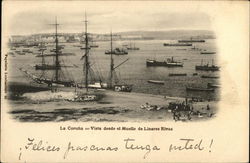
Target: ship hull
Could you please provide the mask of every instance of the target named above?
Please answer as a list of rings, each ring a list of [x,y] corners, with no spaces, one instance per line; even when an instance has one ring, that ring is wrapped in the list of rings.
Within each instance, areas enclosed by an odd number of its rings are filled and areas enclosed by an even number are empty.
[[[164,67],[183,67],[183,64],[181,63],[170,63],[163,61],[164,62],[156,61],[146,61],[146,66],[151,67],[163,66]]]
[[[162,44],[165,46],[192,46],[192,44],[190,43],[175,43],[173,44],[167,43]]]
[[[113,52],[112,54],[117,55],[127,55],[128,53],[127,52],[117,53],[118,52]],[[112,52],[105,52],[106,55],[110,55],[111,53]]]
[[[216,54],[216,52],[202,52],[199,54]]]
[[[215,67],[201,66],[195,66],[196,71],[197,70],[206,71],[219,71],[219,67]]]
[[[205,42],[205,40],[178,40],[179,43],[191,43],[196,42],[194,43],[201,42]]]
[[[37,70],[56,70],[56,69],[60,70],[61,68],[62,67],[57,67],[54,65],[36,65],[35,68]]]
[[[160,85],[164,85],[164,81],[152,80],[148,80],[148,83],[159,84]]]
[[[187,74],[186,73],[182,73],[178,74],[170,73],[169,76],[187,76]]]

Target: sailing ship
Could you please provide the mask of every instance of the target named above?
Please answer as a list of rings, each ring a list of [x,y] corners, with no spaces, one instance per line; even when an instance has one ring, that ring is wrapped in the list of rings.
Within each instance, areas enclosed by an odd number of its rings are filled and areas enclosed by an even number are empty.
[[[130,46],[127,46],[127,50],[140,50],[140,48],[135,46],[135,42],[132,47],[132,43],[130,43]]]
[[[196,70],[207,71],[219,71],[220,67],[217,66],[213,64],[213,59],[212,61],[212,65],[208,65],[210,64],[208,63],[205,65],[203,65],[203,60],[201,60],[201,65],[196,65],[195,68]]]
[[[95,43],[94,43],[93,39],[91,42],[93,43],[90,44],[90,48],[98,48],[100,46],[98,45]]]
[[[84,55],[80,59],[84,61],[83,66],[83,73],[85,77],[85,80],[83,84],[81,83],[79,84],[78,82],[77,87],[80,88],[86,88],[86,92],[90,91],[89,90],[89,88],[98,89],[103,88],[107,88],[107,84],[102,82],[102,81],[99,77],[99,81],[98,82],[94,82],[96,81],[90,79],[90,77],[96,76],[92,73],[94,72],[92,69],[91,64],[89,60],[90,50],[91,50],[89,42],[90,42],[89,34],[87,28],[87,19],[85,14],[85,35],[84,41],[80,42],[86,44],[82,47],[81,45],[80,49],[84,51]]]
[[[114,83],[114,80],[116,76],[116,74],[115,69],[116,69],[129,60],[127,59],[116,66],[114,64],[113,54],[116,54],[111,52],[113,52],[112,34],[112,31],[110,35],[111,40],[110,49],[110,61],[111,59],[110,66],[110,75],[108,88],[116,91],[127,92],[131,92],[132,90],[132,85],[126,84],[119,84],[117,80]]]
[[[50,87],[55,86],[61,86],[70,87],[75,86],[75,82],[73,80],[63,78],[66,76],[70,77],[69,76],[67,73],[62,71],[62,67],[66,67],[60,63],[64,61],[61,59],[59,59],[60,55],[60,50],[59,46],[57,29],[59,25],[57,22],[57,17],[55,20],[55,24],[51,24],[54,25],[55,25],[55,54],[53,55],[54,59],[54,64],[47,64],[45,63],[45,59],[43,54],[44,50],[46,50],[45,46],[41,46],[39,50],[40,52],[41,50],[42,63],[40,64],[35,65],[35,69],[38,70],[42,70],[42,72],[40,76],[39,76],[32,74],[26,70],[25,70],[21,68],[19,69],[23,72],[30,78],[34,81],[39,84],[46,84]],[[52,75],[52,79],[45,76],[47,70],[50,71],[50,70],[54,70],[54,74]]]
[[[167,61],[158,61],[154,59],[147,59],[146,62],[146,66],[157,66],[172,67],[183,67],[183,63],[181,62],[175,61],[173,58],[173,56],[170,60],[170,58],[167,58]]]

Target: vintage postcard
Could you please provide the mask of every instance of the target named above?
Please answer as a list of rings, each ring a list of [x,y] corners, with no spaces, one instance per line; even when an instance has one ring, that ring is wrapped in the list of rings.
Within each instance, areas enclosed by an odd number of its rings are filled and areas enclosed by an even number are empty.
[[[248,162],[249,112],[249,2],[245,1],[93,1],[4,1],[2,15],[1,88],[1,162],[8,162],[196,162]]]

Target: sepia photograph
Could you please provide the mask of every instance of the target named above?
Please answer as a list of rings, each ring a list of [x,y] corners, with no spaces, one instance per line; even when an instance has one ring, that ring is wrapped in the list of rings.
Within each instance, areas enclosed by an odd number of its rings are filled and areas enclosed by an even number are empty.
[[[1,88],[1,161],[6,162],[243,162],[247,160],[248,153],[249,89],[249,2],[241,1],[97,1],[34,1],[4,1],[2,15]]]
[[[8,55],[9,74],[7,81],[8,91],[7,99],[11,107],[10,113],[14,120],[22,122],[71,121],[118,121],[122,122],[135,121],[198,121],[209,120],[216,116],[218,108],[217,104],[220,99],[220,71],[221,67],[218,55],[216,40],[216,35],[212,28],[212,22],[211,17],[202,11],[194,12],[181,12],[161,10],[154,11],[134,10],[130,12],[109,8],[105,8],[101,11],[86,8],[78,10],[67,10],[59,12],[30,10],[17,12],[9,22]]]

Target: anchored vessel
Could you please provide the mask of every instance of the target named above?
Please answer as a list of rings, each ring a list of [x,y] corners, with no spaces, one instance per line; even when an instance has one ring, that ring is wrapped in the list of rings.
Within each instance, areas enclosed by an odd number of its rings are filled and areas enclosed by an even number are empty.
[[[128,53],[125,49],[121,48],[116,48],[111,51],[112,50],[106,50],[105,53],[106,54],[110,55],[111,53],[115,55],[127,55]]]
[[[183,67],[183,63],[181,62],[176,61],[172,58],[174,57],[170,58],[172,59],[168,58],[167,61],[157,61],[153,59],[147,59],[146,61],[146,65],[149,66],[157,66],[172,67]]]
[[[169,76],[187,76],[187,74],[185,73],[170,73]]]
[[[216,54],[216,52],[200,52],[200,54]]]
[[[133,45],[134,46],[132,46],[131,42],[129,48],[127,45],[127,50],[140,50],[140,48],[135,46],[135,42]]]
[[[203,59],[201,62],[201,65],[196,65],[195,68],[196,70],[207,71],[219,71],[220,67],[217,66],[213,64],[213,59],[212,61],[212,65],[206,64],[207,65],[203,65]]]
[[[192,43],[165,43],[162,45],[167,46],[192,46]]]
[[[58,38],[57,27],[60,25],[57,23],[57,19],[56,18],[55,22],[56,23],[51,25],[55,25],[55,48],[54,50],[55,54],[53,54],[54,60],[54,64],[46,64],[45,61],[44,55],[43,53],[46,48],[44,45],[41,45],[39,51],[41,51],[42,63],[40,64],[35,65],[35,69],[38,70],[42,70],[42,71],[41,75],[37,76],[38,75],[34,75],[25,70],[21,68],[19,69],[23,72],[30,78],[36,82],[36,83],[43,84],[47,84],[49,87],[54,86],[64,86],[68,87],[75,86],[75,84],[73,80],[64,78],[66,76],[70,76],[66,74],[68,73],[62,71],[62,67],[67,67],[63,65],[61,65],[62,59],[59,59],[59,57],[61,53],[61,46],[58,45]],[[54,70],[54,74],[53,74],[52,78],[50,78],[45,76],[46,72],[46,70]]]
[[[116,69],[129,60],[127,59],[121,63],[116,66],[115,67],[114,63],[113,54],[115,53],[110,53],[110,61],[111,59],[110,66],[110,75],[108,87],[109,88],[116,91],[129,92],[133,91],[132,90],[132,85],[126,84],[119,84],[117,80],[115,82],[114,79],[116,76],[115,69]],[[111,41],[110,48],[110,52],[113,52],[112,35],[112,31],[110,35]]]
[[[154,80],[148,80],[148,83],[159,84],[160,85],[164,85],[165,82],[164,81]]]
[[[192,42],[197,43],[205,42],[205,40],[201,39],[196,39],[190,38],[192,39],[188,39],[178,40],[179,43],[194,43]]]

